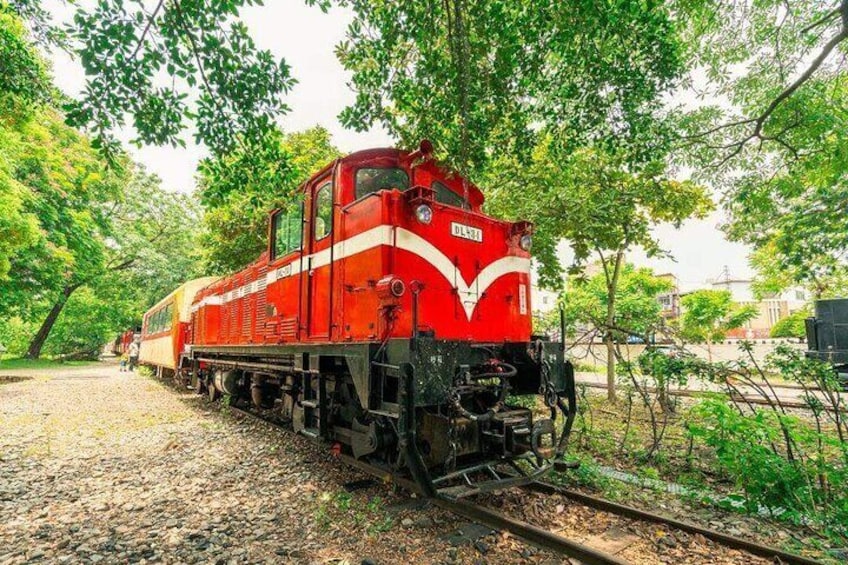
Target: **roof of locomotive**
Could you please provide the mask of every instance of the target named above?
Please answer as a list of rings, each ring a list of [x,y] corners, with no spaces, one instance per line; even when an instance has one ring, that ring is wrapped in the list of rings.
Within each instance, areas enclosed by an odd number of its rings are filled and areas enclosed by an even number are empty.
[[[360,150],[334,160],[312,175],[309,180],[301,185],[300,190],[304,190],[312,180],[325,174],[338,163],[343,163],[350,166],[363,165],[378,162],[384,166],[386,161],[394,161],[397,165],[407,167],[420,167],[428,169],[432,172],[439,172],[448,180],[456,182],[463,182],[468,191],[468,197],[471,204],[477,207],[482,206],[484,199],[483,193],[477,186],[454,171],[441,165],[429,154],[423,154],[421,150],[411,151],[386,147]]]

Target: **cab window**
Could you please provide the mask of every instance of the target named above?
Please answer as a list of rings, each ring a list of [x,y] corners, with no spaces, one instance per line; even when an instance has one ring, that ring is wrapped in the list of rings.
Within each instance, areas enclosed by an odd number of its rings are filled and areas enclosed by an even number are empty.
[[[301,210],[301,206],[293,206],[286,210],[282,210],[277,213],[274,218],[273,237],[274,244],[273,249],[273,257],[276,259],[301,248],[302,242],[302,231]]]
[[[448,205],[466,209],[471,209],[467,201],[460,195],[456,193],[439,181],[434,181],[431,186],[435,193],[435,200]]]
[[[332,184],[328,182],[321,186],[315,194],[314,211],[314,240],[320,240],[330,234],[332,227],[332,214],[333,210],[332,203]]]
[[[397,189],[401,191],[406,191],[409,187],[409,178],[405,170],[398,168],[361,168],[356,171],[355,186],[355,199],[361,198],[367,195],[381,190],[392,189]]]

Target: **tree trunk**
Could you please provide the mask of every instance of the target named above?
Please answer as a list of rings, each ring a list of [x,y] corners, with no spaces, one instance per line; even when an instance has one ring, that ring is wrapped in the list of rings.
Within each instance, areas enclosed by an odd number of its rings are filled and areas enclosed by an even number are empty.
[[[49,336],[56,321],[71,295],[80,285],[76,284],[67,286],[63,290],[61,295],[54,305],[31,342],[26,353],[26,358],[31,359],[39,359],[43,346]]]
[[[608,399],[611,403],[616,401],[615,365],[614,347],[612,331],[608,331],[605,340],[607,352],[607,379]]]
[[[608,294],[607,311],[607,315],[606,319],[607,329],[605,336],[605,340],[607,352],[607,379],[608,399],[611,403],[616,401],[615,366],[616,368],[614,338],[612,328],[615,321],[615,300],[620,272],[624,255],[623,251],[619,250],[616,255],[612,276],[608,278],[607,290]]]

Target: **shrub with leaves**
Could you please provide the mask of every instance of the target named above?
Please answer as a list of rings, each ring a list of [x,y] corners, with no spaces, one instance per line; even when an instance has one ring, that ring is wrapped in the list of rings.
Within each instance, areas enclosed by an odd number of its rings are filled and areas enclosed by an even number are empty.
[[[753,357],[750,343],[741,347],[748,355],[748,359],[733,363],[703,365],[704,375],[725,387],[730,396],[717,396],[700,402],[691,410],[688,431],[692,438],[713,449],[719,472],[742,492],[744,509],[753,512],[766,510],[778,513],[781,518],[821,528],[824,533],[841,541],[848,539],[848,429],[845,419],[846,410],[833,369],[828,365],[805,358],[802,352],[781,345],[761,365]],[[769,379],[776,373],[784,380],[803,386],[803,398],[807,407],[804,411],[793,411],[776,392]]]
[[[809,310],[803,309],[791,314],[779,320],[772,328],[770,332],[770,337],[775,338],[802,338],[806,335],[805,320],[810,314]]]

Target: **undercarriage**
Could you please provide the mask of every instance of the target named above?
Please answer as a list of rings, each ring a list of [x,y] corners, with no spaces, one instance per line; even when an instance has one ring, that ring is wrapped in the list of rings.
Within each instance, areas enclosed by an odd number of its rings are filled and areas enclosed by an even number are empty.
[[[332,445],[333,449],[382,468],[391,473],[411,476],[426,493],[459,497],[531,482],[561,463],[576,410],[573,368],[563,360],[559,346],[539,340],[528,343],[472,344],[417,338],[378,343],[344,344],[192,347],[182,361],[180,375],[196,390],[214,400],[222,396],[232,403],[248,404],[290,424],[295,432]]]

